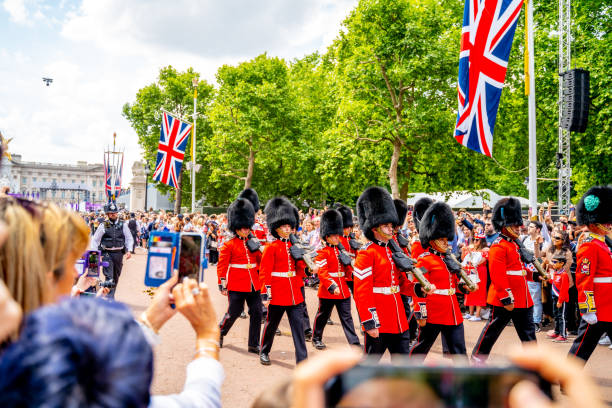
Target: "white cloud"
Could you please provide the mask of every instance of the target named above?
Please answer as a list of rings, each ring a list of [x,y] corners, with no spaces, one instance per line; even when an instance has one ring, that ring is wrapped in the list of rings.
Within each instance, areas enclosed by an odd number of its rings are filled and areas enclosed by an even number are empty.
[[[4,9],[8,12],[12,21],[18,23],[22,24],[27,23],[28,19],[28,12],[26,8],[25,1],[23,0],[4,0],[3,5]]]

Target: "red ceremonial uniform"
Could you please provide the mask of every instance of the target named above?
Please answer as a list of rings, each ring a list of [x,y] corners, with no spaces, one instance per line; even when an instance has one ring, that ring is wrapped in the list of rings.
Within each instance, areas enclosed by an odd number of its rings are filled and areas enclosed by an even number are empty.
[[[414,289],[414,283],[408,280],[405,273],[400,272],[393,263],[390,250],[385,244],[369,242],[357,255],[354,268],[354,297],[363,328],[367,331],[378,327],[381,333],[404,333],[408,328],[408,323],[400,293],[410,296],[415,296]]]
[[[607,322],[612,322],[612,253],[609,248],[605,243],[603,236],[589,232],[579,245],[577,253],[576,282],[578,293],[579,310],[582,314],[592,312],[596,313],[598,321]]]
[[[422,246],[420,241],[416,240],[412,245],[411,250],[411,255],[413,259],[417,259],[421,254],[425,252],[424,248]]]
[[[260,274],[263,278],[263,282],[265,286],[265,291],[264,298],[267,297],[272,305],[286,306],[297,305],[304,301],[301,290],[303,283],[304,271],[305,265],[303,261],[295,262],[290,254],[289,249],[292,245],[288,240],[280,239],[276,239],[268,244],[265,248],[261,259],[260,270]]]
[[[463,320],[456,294],[458,283],[457,276],[449,271],[442,258],[438,255],[428,251],[421,254],[417,260],[416,267],[423,267],[427,272],[425,275],[429,282],[436,286],[436,290],[425,298],[415,298],[415,313],[422,312],[423,306],[426,306],[426,318],[428,323],[446,325],[456,325],[461,324]]]
[[[348,252],[351,257],[352,260],[354,261],[356,257],[357,251],[354,250],[350,247],[349,242],[350,237],[348,236],[341,236],[340,241],[345,250]],[[353,267],[350,265],[346,267],[346,280],[348,281],[352,281],[353,279]]]
[[[339,253],[338,247],[327,245],[319,251],[315,260],[318,267],[319,267],[318,274],[320,281],[318,292],[318,297],[328,299],[345,299],[350,297],[350,292],[346,282],[350,266],[346,266],[342,265],[338,257]],[[334,292],[335,288],[339,289],[340,293],[336,295]]]
[[[224,243],[220,250],[219,259],[217,267],[218,283],[221,284],[221,280],[225,279],[227,283],[227,290],[232,291],[247,292],[251,292],[251,288],[257,291],[261,288],[260,278],[258,268],[261,258],[261,252],[257,251],[254,253],[249,251],[246,245],[246,240],[237,236]]]
[[[491,246],[489,250],[489,270],[491,279],[491,283],[488,294],[487,301],[490,305],[502,307],[513,303],[515,308],[527,308],[532,306],[533,302],[528,289],[527,281],[533,279],[533,273],[526,270],[521,261],[517,244],[508,240],[500,235]]]

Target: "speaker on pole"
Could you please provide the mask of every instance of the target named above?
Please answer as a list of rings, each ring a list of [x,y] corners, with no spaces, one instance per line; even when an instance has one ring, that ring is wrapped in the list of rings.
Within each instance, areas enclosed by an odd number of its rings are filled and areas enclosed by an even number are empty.
[[[590,90],[589,71],[581,69],[573,69],[561,74],[563,83],[562,111],[560,127],[569,131],[583,133],[586,131],[590,100],[589,94]]]

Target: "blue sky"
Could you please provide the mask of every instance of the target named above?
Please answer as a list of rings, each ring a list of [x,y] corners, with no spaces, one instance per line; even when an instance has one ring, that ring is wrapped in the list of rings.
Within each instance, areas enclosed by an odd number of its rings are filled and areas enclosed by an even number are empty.
[[[205,79],[213,82],[216,69],[223,64],[235,64],[265,52],[289,60],[317,50],[324,51],[338,33],[341,22],[356,4],[358,0],[205,0],[72,0],[62,1],[26,0],[0,0],[0,131],[11,139],[10,152],[22,155],[23,160],[65,163],[74,163],[78,160],[100,163],[105,146],[112,143],[112,133],[117,131],[118,141],[126,150],[125,167],[127,179],[131,179],[131,166],[141,153],[135,133],[121,114],[122,104],[133,101],[137,90],[154,81],[160,67],[170,65],[182,70],[192,66]],[[53,78],[54,82],[47,88],[42,81],[43,76]]]

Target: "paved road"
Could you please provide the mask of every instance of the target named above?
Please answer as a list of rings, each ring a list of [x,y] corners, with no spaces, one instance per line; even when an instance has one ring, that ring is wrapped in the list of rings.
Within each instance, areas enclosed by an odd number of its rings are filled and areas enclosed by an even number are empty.
[[[257,395],[273,384],[290,376],[295,364],[294,352],[287,319],[283,318],[280,327],[282,335],[276,337],[270,356],[273,365],[267,367],[260,365],[258,356],[246,352],[247,344],[248,319],[238,319],[229,334],[225,338],[220,360],[225,367],[226,377],[222,392],[224,407],[248,407]],[[186,364],[193,358],[195,336],[189,324],[182,316],[176,315],[160,330],[161,342],[155,349],[155,372],[152,388],[153,394],[166,394],[180,392],[184,384]],[[117,290],[117,300],[124,302],[138,315],[146,308],[150,301],[149,297],[143,293],[146,258],[145,252],[138,247],[136,255],[126,262]],[[595,376],[602,387],[605,399],[612,402],[612,350],[599,345],[586,366],[586,371]],[[214,306],[219,320],[225,312],[228,300],[217,291],[215,267],[207,269],[205,281],[212,289]],[[493,350],[492,359],[502,358],[509,348],[519,343],[518,338],[512,328],[508,326]],[[340,325],[326,326],[323,341],[331,348],[347,347],[345,338]],[[465,322],[465,334],[468,352],[472,349],[483,327],[484,322]],[[306,289],[307,305],[312,320],[316,312],[318,301],[315,290]],[[538,334],[538,340],[562,352],[569,351],[570,343],[565,344],[553,343],[545,339],[543,334]],[[439,338],[427,359],[442,358]],[[309,355],[320,353],[307,343]],[[335,312],[331,315],[333,321],[340,322]],[[353,309],[355,323],[357,318]]]

